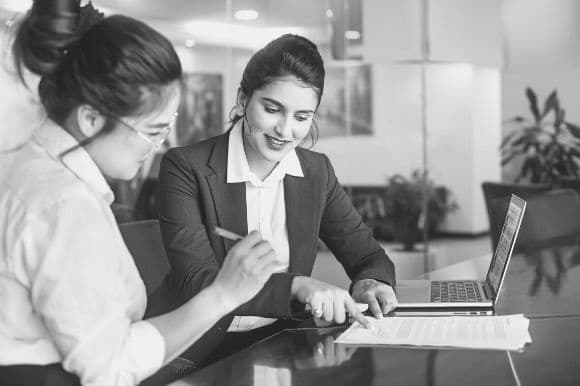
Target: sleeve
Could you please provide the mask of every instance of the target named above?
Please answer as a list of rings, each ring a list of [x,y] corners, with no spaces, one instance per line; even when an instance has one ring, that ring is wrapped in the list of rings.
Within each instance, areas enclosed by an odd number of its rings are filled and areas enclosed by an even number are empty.
[[[220,268],[209,240],[201,209],[196,174],[175,148],[166,153],[161,163],[159,179],[158,213],[163,240],[172,270],[172,275],[184,300],[191,298],[213,282]],[[275,273],[266,283],[261,291],[251,300],[234,311],[234,315],[251,315],[269,317],[288,317],[292,316],[291,285],[295,275],[290,273]]]
[[[108,207],[96,197],[88,196],[84,193],[66,199],[45,210],[43,214],[32,218],[24,236],[29,242],[27,247],[36,249],[25,255],[37,257],[36,261],[30,260],[26,262],[30,283],[31,299],[34,309],[41,317],[63,359],[63,369],[78,375],[83,385],[135,385],[159,369],[163,362],[165,351],[165,340],[154,326],[140,319],[144,304],[135,298],[142,284],[133,282],[125,259],[131,258],[123,245]]]
[[[161,162],[159,177],[158,212],[162,237],[171,267],[171,274],[179,292],[184,300],[190,299],[213,282],[220,268],[208,238],[205,224],[203,223],[196,177],[193,171],[175,149],[167,151]]]
[[[326,202],[322,216],[319,235],[343,266],[350,278],[353,284],[362,279],[374,279],[388,284],[394,287],[395,283],[395,276],[394,265],[383,249],[374,238],[371,231],[363,222],[348,196],[340,185],[328,158],[324,155],[327,169],[328,177],[326,188]]]

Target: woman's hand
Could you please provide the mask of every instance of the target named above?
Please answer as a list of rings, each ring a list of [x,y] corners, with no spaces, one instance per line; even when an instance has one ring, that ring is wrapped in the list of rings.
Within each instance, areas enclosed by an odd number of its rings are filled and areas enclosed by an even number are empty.
[[[263,240],[257,231],[253,231],[233,246],[228,253],[222,266],[213,284],[216,288],[223,296],[225,301],[229,303],[232,309],[248,301],[256,295],[263,286],[270,276],[280,268],[280,264],[276,259],[276,254],[269,242]]]
[[[293,298],[304,304],[310,305],[312,313],[315,317],[323,319],[328,322],[333,321],[337,323],[344,323],[346,319],[346,312],[352,316],[358,315],[360,312],[356,304],[347,291],[324,282],[309,277],[299,276],[293,279],[291,292],[292,291]]]
[[[355,283],[353,287],[353,298],[358,302],[368,304],[370,312],[377,318],[382,318],[384,314],[386,314],[397,307],[398,303],[393,288],[389,285],[380,282],[373,279],[364,279]]]
[[[313,347],[312,359],[314,367],[318,368],[339,366],[351,359],[355,352],[357,351],[358,347],[339,344],[334,343],[335,338],[331,335],[327,335]]]

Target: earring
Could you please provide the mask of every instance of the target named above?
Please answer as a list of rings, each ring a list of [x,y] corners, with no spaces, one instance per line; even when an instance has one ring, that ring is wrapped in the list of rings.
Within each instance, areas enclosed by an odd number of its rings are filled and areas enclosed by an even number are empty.
[[[245,106],[241,105],[237,105],[236,108],[236,115],[241,116],[245,116]]]

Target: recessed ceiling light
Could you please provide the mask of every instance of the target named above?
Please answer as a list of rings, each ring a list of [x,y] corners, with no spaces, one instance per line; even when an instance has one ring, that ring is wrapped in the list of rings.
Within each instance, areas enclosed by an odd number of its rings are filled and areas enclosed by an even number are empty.
[[[191,20],[183,24],[184,31],[189,34],[190,38],[195,39],[197,45],[203,44],[220,46],[248,48],[254,50],[261,48],[270,41],[286,33],[308,36],[310,31],[303,27],[293,26],[272,27],[258,26],[253,23],[241,23],[233,21],[229,23],[206,20]]]
[[[184,45],[189,48],[191,48],[195,46],[195,41],[192,39],[187,39],[184,41]]]
[[[14,0],[2,0],[4,1],[0,1],[0,8],[13,12],[25,13],[23,12],[25,12],[32,7],[32,1]]]
[[[244,21],[255,20],[258,18],[258,12],[254,10],[250,9],[246,9],[244,10],[239,10],[235,12],[234,17],[238,20]]]
[[[327,18],[331,19],[332,17],[333,19],[334,14],[332,10],[333,9],[328,9],[327,8],[326,13]]]
[[[353,30],[349,30],[345,32],[345,38],[349,40],[356,40],[360,39],[361,35],[359,31]]]

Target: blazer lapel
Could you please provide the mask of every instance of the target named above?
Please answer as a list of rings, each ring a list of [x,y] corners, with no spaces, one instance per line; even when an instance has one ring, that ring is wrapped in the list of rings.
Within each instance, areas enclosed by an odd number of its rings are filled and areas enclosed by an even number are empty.
[[[217,141],[209,160],[208,165],[214,172],[206,176],[206,179],[212,194],[219,225],[221,227],[227,230],[243,235],[248,234],[247,225],[246,194],[245,183],[227,183],[227,162],[228,144],[229,132]],[[223,238],[226,253],[235,243],[235,241]],[[208,229],[208,233],[214,231]]]
[[[318,192],[316,182],[308,175],[304,164],[301,161],[304,177],[298,177],[286,175],[284,179],[285,201],[290,254],[290,272],[305,274],[310,274],[310,269],[311,265],[307,258],[311,252],[313,240],[317,238],[318,233],[314,226],[317,212]]]

